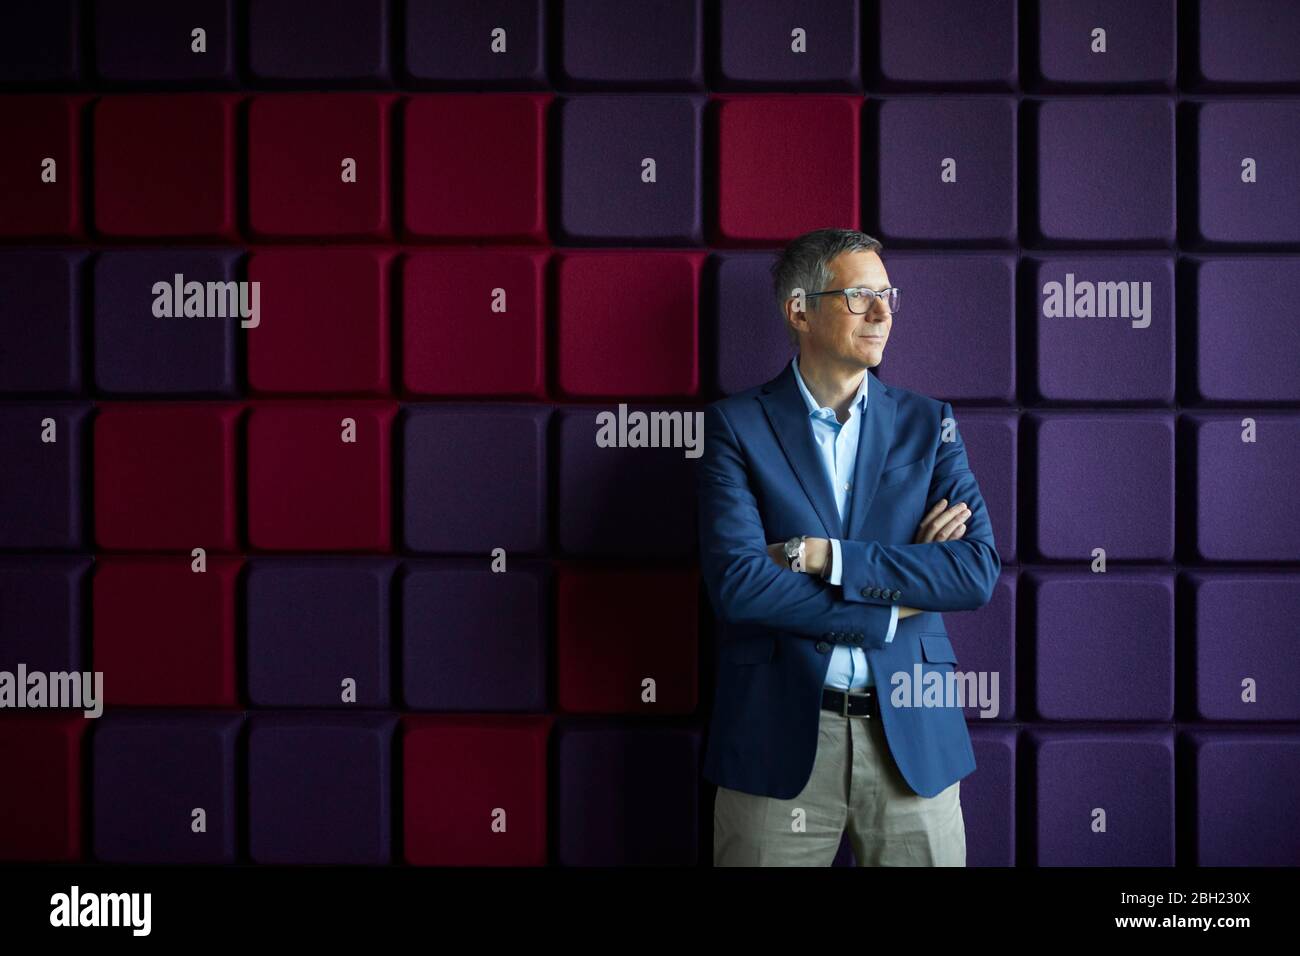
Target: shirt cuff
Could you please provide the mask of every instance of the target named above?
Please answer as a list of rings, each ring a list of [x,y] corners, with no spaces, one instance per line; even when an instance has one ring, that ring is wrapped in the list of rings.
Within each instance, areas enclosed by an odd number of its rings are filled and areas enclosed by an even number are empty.
[[[890,626],[885,639],[885,643],[891,643],[894,637],[899,615],[899,609],[898,605],[893,605],[891,609],[892,610]]]
[[[835,585],[841,585],[842,573],[841,543],[839,539],[830,539],[831,553],[831,570],[830,574],[827,578],[828,583]]]

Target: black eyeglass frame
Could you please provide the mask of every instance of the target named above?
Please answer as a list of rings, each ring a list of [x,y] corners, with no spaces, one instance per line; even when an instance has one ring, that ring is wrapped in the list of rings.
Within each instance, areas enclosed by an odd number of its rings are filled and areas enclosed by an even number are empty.
[[[894,294],[897,302],[901,303],[901,290],[897,287],[891,287],[881,290],[875,290],[864,287],[851,287],[846,289],[826,290],[815,293],[805,293],[803,298],[808,299],[820,296],[841,294],[845,296],[846,306],[852,314],[868,314],[874,306],[876,301],[890,293]],[[861,312],[852,309],[852,301],[847,294],[851,291],[866,292],[872,297],[871,303]],[[899,310],[897,306],[889,310],[891,315],[897,314]]]

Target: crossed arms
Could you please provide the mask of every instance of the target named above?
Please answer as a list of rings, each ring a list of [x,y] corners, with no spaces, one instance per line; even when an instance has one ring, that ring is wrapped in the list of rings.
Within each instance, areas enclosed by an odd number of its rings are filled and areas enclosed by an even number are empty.
[[[746,464],[734,431],[718,405],[705,409],[704,452],[698,471],[698,490],[701,569],[714,607],[725,621],[763,625],[817,639],[832,631],[861,631],[870,637],[870,646],[880,647],[889,628],[893,605],[902,604],[923,612],[979,608],[989,600],[1001,567],[994,545],[989,520],[960,436],[938,445],[927,501],[967,502],[970,506],[965,532],[946,539],[900,544],[841,539],[841,587],[832,586],[809,574],[792,573],[771,560],[757,503],[749,487]],[[872,588],[888,585],[900,592],[900,601],[870,596]],[[944,420],[953,417],[950,403],[943,403]]]

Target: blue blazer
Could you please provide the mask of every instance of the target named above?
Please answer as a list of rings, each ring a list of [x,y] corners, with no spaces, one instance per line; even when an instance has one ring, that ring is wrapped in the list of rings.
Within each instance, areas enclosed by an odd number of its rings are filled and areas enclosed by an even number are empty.
[[[835,644],[862,646],[874,675],[888,747],[905,781],[922,797],[934,796],[976,768],[969,735],[961,707],[894,707],[890,675],[953,671],[957,661],[941,612],[977,609],[988,602],[1001,569],[988,514],[948,403],[882,383],[871,371],[847,522],[840,522],[832,490],[817,453],[805,405],[789,364],[772,382],[712,403],[705,411],[703,454],[697,464],[701,572],[719,622],[717,681],[702,773],[709,781],[731,789],[783,799],[797,797],[810,778],[818,740],[821,694]],[[801,534],[842,540],[842,585],[832,586],[811,575],[777,567],[766,554],[766,545]],[[957,541],[911,544],[923,514],[941,498],[966,502],[971,510],[965,535]],[[894,603],[919,608],[924,612],[899,620],[893,642],[884,644]]]

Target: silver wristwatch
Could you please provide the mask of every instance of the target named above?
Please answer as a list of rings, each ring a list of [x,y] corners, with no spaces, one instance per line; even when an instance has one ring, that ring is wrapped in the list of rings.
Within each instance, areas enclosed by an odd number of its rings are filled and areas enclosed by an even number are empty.
[[[806,567],[806,535],[801,535],[788,539],[784,544],[784,553],[788,566],[792,571],[803,572]]]

